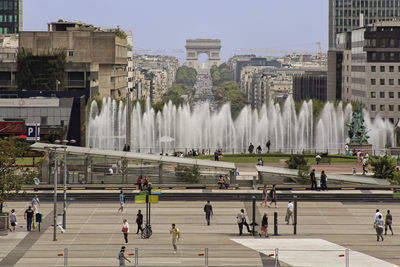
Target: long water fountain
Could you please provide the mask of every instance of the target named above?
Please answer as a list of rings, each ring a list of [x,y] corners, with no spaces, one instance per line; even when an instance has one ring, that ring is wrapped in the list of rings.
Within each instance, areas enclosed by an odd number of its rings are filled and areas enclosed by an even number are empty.
[[[293,99],[289,97],[282,106],[271,103],[258,110],[252,110],[250,106],[244,107],[236,119],[232,119],[229,104],[225,104],[218,112],[211,112],[208,103],[195,107],[192,111],[190,105],[185,105],[177,107],[170,102],[164,106],[162,112],[156,112],[147,101],[144,111],[139,104],[134,106],[131,115],[131,151],[151,153],[182,151],[193,149],[208,150],[212,153],[217,149],[222,149],[223,153],[236,152],[246,152],[251,141],[256,148],[259,144],[265,149],[266,141],[271,140],[271,150],[286,152],[313,151],[329,151],[334,154],[343,149],[347,141],[347,128],[346,123],[350,122],[353,107],[349,104],[344,107],[341,102],[335,107],[333,103],[326,103],[318,119],[314,121],[313,114],[312,101],[304,102],[297,114]],[[87,125],[87,146],[97,148],[122,150],[125,143],[126,117],[126,107],[123,102],[104,97],[100,110],[96,101],[92,101],[90,108]],[[373,149],[378,153],[393,144],[393,125],[377,116],[372,122],[369,115],[365,111],[364,119],[370,137],[368,141],[373,145]]]

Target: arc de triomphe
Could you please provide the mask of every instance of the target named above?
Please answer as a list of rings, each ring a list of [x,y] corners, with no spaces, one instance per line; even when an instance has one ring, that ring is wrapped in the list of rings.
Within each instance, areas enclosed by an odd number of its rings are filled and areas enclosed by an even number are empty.
[[[208,55],[209,68],[214,65],[218,66],[220,63],[220,59],[221,41],[217,39],[187,39],[186,42],[186,65],[194,68],[198,71],[198,56],[203,53]]]

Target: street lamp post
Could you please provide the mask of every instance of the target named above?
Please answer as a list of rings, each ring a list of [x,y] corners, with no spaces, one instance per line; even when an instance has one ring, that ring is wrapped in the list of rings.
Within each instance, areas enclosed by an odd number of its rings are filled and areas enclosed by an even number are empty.
[[[58,165],[58,161],[57,157],[56,148],[54,148],[54,161],[55,159],[54,166],[54,208],[53,213],[54,211],[53,225],[54,223],[53,232],[53,241],[57,241],[56,235],[57,219],[57,179]]]
[[[66,229],[66,219],[67,211],[66,213],[67,203],[67,174],[68,176],[67,169],[67,146],[60,147],[64,149],[64,160],[63,158],[64,163],[64,167],[63,192],[63,228]],[[63,140],[61,141],[59,140],[54,141],[57,143],[67,144],[68,143],[72,143],[72,144],[76,142],[75,140]]]

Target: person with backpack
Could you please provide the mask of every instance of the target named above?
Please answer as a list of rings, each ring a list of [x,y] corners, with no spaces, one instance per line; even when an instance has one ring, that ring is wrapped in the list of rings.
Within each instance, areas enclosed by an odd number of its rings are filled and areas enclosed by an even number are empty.
[[[246,218],[244,213],[244,209],[240,209],[242,210],[237,214],[237,221],[239,229],[239,233],[240,237],[243,233],[242,230],[243,232],[243,225],[245,225],[246,226],[249,233],[251,232],[249,226],[246,221]]]

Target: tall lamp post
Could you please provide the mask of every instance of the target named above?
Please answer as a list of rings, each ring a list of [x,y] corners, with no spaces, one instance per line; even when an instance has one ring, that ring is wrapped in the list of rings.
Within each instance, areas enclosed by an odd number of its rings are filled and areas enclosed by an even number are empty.
[[[64,160],[63,158],[64,164],[64,175],[63,183],[64,181],[63,190],[63,228],[66,229],[66,220],[67,194],[67,174],[68,176],[67,169],[67,151],[66,153],[67,146],[64,146],[69,143],[74,144],[76,141],[72,139],[73,140],[61,140],[63,141],[58,140],[54,141],[58,144],[62,144],[65,145],[59,148],[63,148],[64,152]]]
[[[54,150],[54,194],[53,203],[54,201],[53,212],[53,241],[57,241],[56,235],[57,219],[57,184],[58,162],[57,155],[56,151],[58,147],[45,147],[48,149],[49,157],[50,159],[50,150]],[[50,163],[51,165],[51,160]]]

